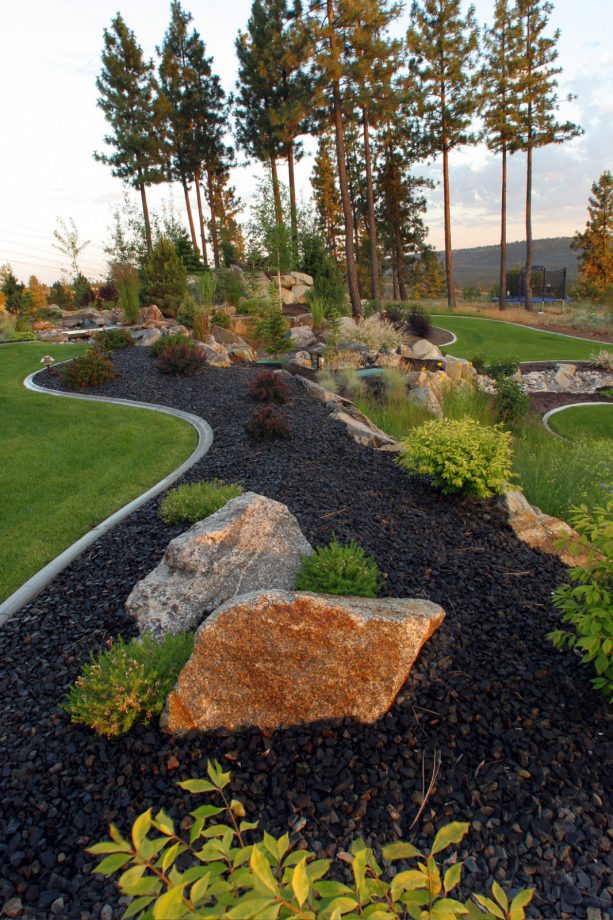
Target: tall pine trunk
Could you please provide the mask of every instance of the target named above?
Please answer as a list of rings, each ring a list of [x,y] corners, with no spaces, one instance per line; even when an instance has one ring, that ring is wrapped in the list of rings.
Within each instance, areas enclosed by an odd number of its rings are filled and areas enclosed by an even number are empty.
[[[182,184],[184,192],[186,207],[191,238],[193,247],[197,255],[199,256],[200,252],[197,241],[191,206],[188,189],[187,182],[185,178],[182,179]]]
[[[444,214],[445,248],[446,276],[448,305],[450,309],[454,309],[456,305],[455,286],[451,232],[450,197],[449,177],[448,154],[447,144],[443,145],[443,172],[444,194]]]
[[[147,200],[146,193],[146,188],[144,182],[141,180],[138,187],[141,195],[141,199],[145,229],[146,243],[148,252],[151,252],[152,248],[152,239],[151,226]]]
[[[333,93],[333,109],[335,128],[336,148],[339,183],[345,226],[345,248],[347,281],[353,317],[358,318],[362,317],[362,307],[360,297],[353,239],[354,235],[353,218],[349,193],[344,132],[339,79],[333,79],[332,83]],[[326,5],[329,28],[329,40],[331,57],[333,61],[337,58],[336,41],[334,27],[334,13],[332,0],[326,0]]]
[[[367,183],[367,196],[371,279],[371,293],[376,305],[380,306],[381,298],[377,244],[376,226],[371,154],[368,109],[363,106],[363,129],[366,179]]]
[[[209,206],[211,214],[211,232],[213,251],[214,264],[216,268],[220,268],[220,258],[219,243],[217,229],[217,220],[215,202],[213,175],[212,169],[207,168],[207,176],[208,198]]]
[[[499,291],[499,308],[502,312],[506,309],[507,261],[507,150],[505,144],[502,148],[502,169],[501,192],[501,223],[500,256]]]
[[[298,233],[297,208],[294,163],[294,152],[293,141],[289,140],[287,152],[288,170],[288,180],[289,186],[290,208],[291,235],[292,243],[292,260],[297,263],[298,251]]]
[[[202,198],[200,185],[201,179],[199,170],[195,170],[194,183],[196,188],[199,223],[202,246],[202,257],[204,265],[208,268],[208,258],[205,231],[204,212],[203,214]]]
[[[532,279],[533,243],[532,234],[532,148],[531,139],[529,139],[527,150],[526,191],[526,252],[525,275],[524,281],[525,289],[525,307],[527,311],[533,312]]]
[[[270,159],[273,193],[276,225],[279,230],[284,226],[283,218],[283,213],[276,157],[271,155]]]
[[[403,302],[407,300],[407,291],[404,273],[404,264],[402,238],[400,226],[396,216],[393,220],[394,234],[394,248],[396,271],[396,275],[400,299]]]

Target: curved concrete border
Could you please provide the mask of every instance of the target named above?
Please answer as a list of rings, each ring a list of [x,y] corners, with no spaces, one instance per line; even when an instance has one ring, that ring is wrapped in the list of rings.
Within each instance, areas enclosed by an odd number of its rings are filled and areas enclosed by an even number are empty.
[[[609,401],[593,401],[591,402],[580,402],[563,405],[550,410],[543,415],[542,420],[544,427],[554,436],[564,441],[568,442],[571,440],[556,432],[549,426],[549,419],[554,415],[566,410],[579,407],[603,405],[613,406],[613,403]]]
[[[522,324],[500,319],[494,319],[490,317],[480,317],[460,314],[456,315],[454,313],[452,319],[465,319],[500,323],[534,331],[558,336],[596,344],[607,345],[613,350],[613,342],[606,341],[588,338],[581,336],[572,335],[525,324]],[[449,314],[430,314],[431,318],[439,317],[444,318],[449,316]],[[561,359],[560,360],[571,361],[574,359]],[[549,359],[554,361],[558,359]]]
[[[457,336],[450,330],[446,329],[439,325],[437,325],[434,327],[443,331],[452,336],[452,340],[451,341],[438,346],[441,350],[456,343],[457,341]]]
[[[164,406],[117,398],[111,398],[69,393],[41,387],[34,382],[34,376],[44,371],[36,371],[24,380],[24,386],[29,390],[54,396],[151,410],[182,419],[192,425],[198,435],[198,443],[191,455],[176,469],[149,489],[104,520],[66,549],[29,579],[0,605],[0,626],[25,605],[31,601],[62,571],[100,537],[148,501],[166,489],[207,453],[213,442],[213,432],[209,424],[199,416]]]

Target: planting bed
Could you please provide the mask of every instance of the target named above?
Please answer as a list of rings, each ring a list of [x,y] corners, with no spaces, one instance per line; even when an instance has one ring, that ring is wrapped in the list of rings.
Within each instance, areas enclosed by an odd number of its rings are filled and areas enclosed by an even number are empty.
[[[115,635],[136,633],[122,606],[135,581],[149,572],[179,528],[161,524],[154,500],[105,536],[27,608],[0,629],[1,744],[0,903],[19,895],[33,916],[91,917],[120,915],[120,899],[114,881],[89,874],[95,861],[84,852],[87,845],[104,837],[111,819],[123,828],[151,804],[182,815],[195,801],[176,787],[177,780],[204,774],[206,758],[216,757],[234,772],[233,795],[245,801],[248,815],[276,834],[291,825],[316,852],[335,853],[360,834],[372,845],[402,835],[423,841],[450,819],[473,821],[463,849],[465,889],[482,890],[491,876],[512,886],[534,885],[537,889],[532,916],[585,918],[590,907],[609,917],[612,901],[606,880],[613,864],[609,835],[607,703],[590,688],[590,675],[571,652],[556,652],[544,636],[555,621],[549,593],[566,576],[562,564],[521,544],[490,503],[443,498],[393,465],[393,456],[357,446],[296,381],[291,381],[290,439],[261,445],[248,439],[243,427],[254,407],[247,390],[256,368],[208,369],[189,380],[161,377],[147,349],[128,349],[113,356],[120,376],[96,392],[166,404],[204,416],[214,428],[214,446],[184,481],[220,476],[288,504],[311,544],[355,538],[387,574],[385,594],[428,597],[448,610],[444,625],[424,649],[393,710],[372,727],[343,722],[279,731],[266,738],[258,730],[174,739],[161,735],[156,725],[139,728],[112,742],[70,724],[58,705],[88,656]],[[442,764],[436,787],[412,832],[423,787],[439,754]]]

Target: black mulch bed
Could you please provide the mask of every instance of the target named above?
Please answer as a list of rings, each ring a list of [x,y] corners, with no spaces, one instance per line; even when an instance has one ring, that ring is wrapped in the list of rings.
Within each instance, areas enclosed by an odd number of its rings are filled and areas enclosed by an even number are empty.
[[[530,404],[531,409],[541,414],[545,413],[560,406],[579,403],[594,402],[598,403],[607,402],[613,404],[613,399],[602,394],[603,393],[581,394],[564,392],[558,393],[533,393],[529,394]]]
[[[154,804],[182,815],[194,802],[176,787],[177,780],[203,774],[207,758],[217,757],[234,771],[233,795],[244,800],[249,814],[277,835],[304,817],[300,838],[318,853],[333,854],[361,834],[370,844],[408,834],[424,845],[438,826],[454,818],[473,821],[466,845],[465,890],[480,890],[492,876],[513,886],[536,885],[534,916],[585,918],[590,906],[609,916],[613,899],[606,887],[613,861],[607,827],[607,707],[572,653],[554,651],[545,636],[555,621],[549,593],[566,575],[562,564],[521,544],[489,504],[443,498],[394,466],[392,456],[359,447],[292,381],[291,440],[270,445],[254,444],[242,428],[253,407],[246,390],[255,368],[207,369],[197,379],[170,379],[159,376],[148,350],[132,349],[114,354],[120,377],[97,392],[172,405],[205,416],[215,429],[214,448],[185,479],[217,476],[236,481],[288,504],[312,544],[355,538],[380,561],[390,595],[428,597],[447,608],[447,620],[426,647],[392,710],[377,725],[361,726],[349,721],[277,732],[267,740],[258,731],[172,739],[152,727],[139,727],[123,739],[107,741],[71,724],[58,706],[91,651],[100,650],[111,635],[136,633],[121,605],[135,582],[157,563],[169,539],[179,531],[158,521],[155,500],[96,543],[34,602],[0,629],[1,743],[0,902],[18,893],[35,918],[50,916],[50,906],[69,919],[122,912],[114,882],[89,874],[94,863],[84,848],[104,836],[111,819],[125,829],[136,814]],[[408,831],[418,809],[424,769],[427,783],[437,751],[443,761],[437,786],[412,834]]]

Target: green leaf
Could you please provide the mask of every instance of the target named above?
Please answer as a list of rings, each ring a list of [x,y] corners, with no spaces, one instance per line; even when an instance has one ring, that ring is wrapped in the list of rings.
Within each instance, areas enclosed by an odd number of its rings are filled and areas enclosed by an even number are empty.
[[[121,890],[128,894],[137,894],[140,892],[134,891],[135,887],[145,873],[147,867],[144,865],[135,865],[122,874],[118,883]]]
[[[401,892],[419,889],[424,889],[428,887],[428,879],[427,875],[416,869],[401,872],[394,876],[391,883],[391,888],[392,898],[396,899]]]
[[[494,897],[496,901],[502,908],[506,912],[508,912],[509,906],[508,898],[503,890],[499,884],[495,881],[493,881],[491,890]]]
[[[274,898],[269,898],[253,897],[249,895],[245,897],[242,901],[230,910],[225,916],[231,920],[246,920],[255,916],[263,910],[270,908],[275,902]]]
[[[151,896],[149,896],[135,898],[129,905],[122,916],[122,920],[126,920],[145,910],[150,903],[155,899]]]
[[[436,855],[451,845],[460,843],[468,831],[470,826],[467,822],[451,822],[440,829],[436,835],[431,851],[432,856]]]
[[[126,852],[117,843],[110,841],[104,841],[87,848],[86,852],[94,855],[98,855],[122,852]]]
[[[511,903],[509,916],[510,920],[524,920],[524,909],[532,900],[534,893],[534,889],[524,889],[517,894],[513,899]]]
[[[400,841],[383,846],[381,851],[384,858],[389,861],[393,861],[399,859],[404,859],[418,857],[422,855],[416,847],[409,843]]]
[[[460,862],[453,865],[447,869],[444,876],[443,885],[445,894],[446,894],[459,884],[461,877],[463,863]]]
[[[306,855],[299,864],[294,869],[292,877],[292,888],[301,909],[309,893],[310,883],[306,865],[307,861]]]
[[[338,911],[340,915],[345,914],[359,906],[358,901],[354,898],[344,897],[340,897],[335,899],[328,905],[328,909],[334,911]]]
[[[179,920],[185,911],[185,906],[183,902],[183,885],[180,885],[166,892],[158,898],[153,908],[153,920]]]
[[[149,809],[136,819],[132,827],[131,835],[133,844],[135,849],[138,850],[143,840],[152,826],[152,810]]]
[[[245,817],[246,813],[244,806],[241,802],[232,798],[230,807],[232,811],[236,816],[241,817]]]
[[[505,920],[505,915],[501,908],[492,900],[482,895],[475,894],[474,898],[479,905],[489,911],[493,916],[499,920]]]
[[[205,897],[211,876],[211,872],[206,872],[206,874],[193,884],[190,891],[190,899],[192,903],[197,904],[199,900]]]
[[[216,786],[207,780],[199,779],[190,779],[178,783],[179,787],[191,793],[213,792],[217,790]]]
[[[271,868],[266,858],[258,847],[254,845],[250,859],[250,867],[253,874],[260,884],[277,896],[279,890],[278,886],[273,876]]]
[[[429,915],[430,920],[450,920],[452,918],[469,915],[468,909],[461,903],[453,899],[444,898],[437,901],[433,906]]]
[[[174,824],[171,818],[161,809],[155,817],[153,823],[156,828],[169,836],[174,835]]]
[[[131,854],[122,853],[118,853],[108,857],[100,862],[93,872],[105,875],[109,875],[121,868],[131,859]]]
[[[348,895],[352,895],[352,889],[348,886],[342,883],[334,881],[322,881],[315,883],[314,888],[321,897],[326,898],[331,898]]]

